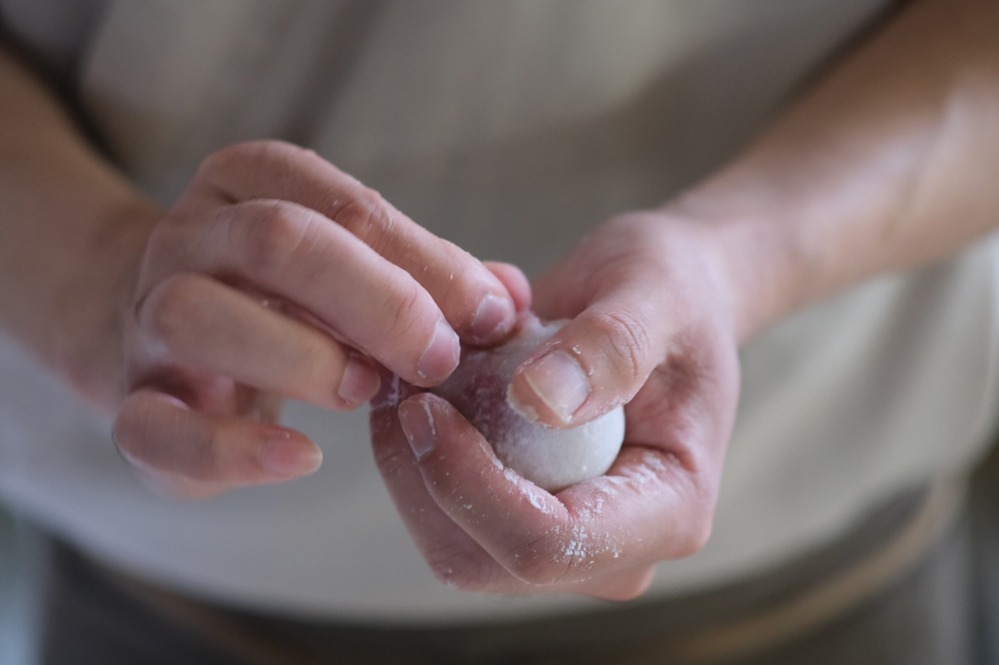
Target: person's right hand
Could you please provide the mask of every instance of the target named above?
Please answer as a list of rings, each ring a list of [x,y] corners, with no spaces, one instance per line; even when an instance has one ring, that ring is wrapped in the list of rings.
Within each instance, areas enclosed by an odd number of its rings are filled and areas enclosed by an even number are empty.
[[[210,496],[237,486],[285,480],[315,471],[322,457],[319,448],[304,435],[274,423],[281,397],[295,398],[336,410],[352,409],[371,398],[379,388],[378,364],[417,386],[432,386],[447,377],[459,362],[459,341],[485,345],[501,340],[513,327],[516,307],[504,282],[527,285],[523,275],[506,265],[495,268],[503,280],[460,248],[431,234],[393,208],[376,193],[311,152],[279,142],[255,142],[230,147],[208,157],[180,199],[158,224],[149,239],[124,321],[127,394],[114,425],[115,440],[124,457],[156,486],[186,497]]]

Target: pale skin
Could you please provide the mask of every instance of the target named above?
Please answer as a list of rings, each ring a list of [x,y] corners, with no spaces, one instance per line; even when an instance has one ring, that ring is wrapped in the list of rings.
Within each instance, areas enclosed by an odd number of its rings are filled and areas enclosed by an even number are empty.
[[[113,432],[122,454],[159,489],[191,497],[208,496],[238,486],[284,480],[313,472],[322,460],[319,448],[302,434],[273,424],[281,398],[293,397],[338,410],[354,408],[372,397],[380,384],[376,367],[385,367],[417,385],[430,386],[446,378],[458,363],[459,341],[484,345],[502,339],[513,327],[516,305],[512,295],[528,291],[525,277],[510,265],[487,266],[409,220],[367,187],[307,150],[272,141],[230,147],[207,158],[183,195],[169,211],[154,208],[81,142],[67,118],[30,76],[8,59],[0,61],[2,127],[0,134],[0,200],[2,204],[2,318],[4,325],[94,402],[117,415]]]
[[[943,260],[999,225],[999,5],[985,0],[923,0],[908,9],[828,76],[741,155],[683,196],[655,210],[633,212],[608,221],[534,285],[534,308],[546,318],[573,318],[515,377],[511,392],[526,412],[555,427],[583,422],[627,401],[627,440],[609,475],[548,495],[499,470],[485,441],[445,401],[421,392],[397,404],[375,398],[373,443],[381,472],[415,541],[437,575],[460,588],[508,593],[567,591],[614,599],[631,598],[645,591],[656,563],[696,552],[708,537],[738,399],[738,346],[792,311],[870,277]],[[167,212],[151,206],[88,149],[44,90],[7,58],[0,68],[0,323],[95,402],[115,412],[118,446],[145,476],[183,495],[202,496],[245,485],[293,478],[316,469],[319,451],[301,434],[270,424],[277,397],[294,396],[333,409],[351,408],[379,389],[372,367],[384,366],[415,386],[432,386],[453,369],[459,339],[484,345],[502,338],[532,296],[522,275],[509,265],[485,265],[421,229],[362,185],[310,153],[277,143],[240,146],[209,158],[181,199]],[[563,395],[552,389],[572,381],[546,381],[551,369],[587,380]],[[480,302],[496,303],[485,332],[474,325]],[[434,269],[426,276],[408,262],[413,248]],[[421,366],[435,330],[446,340]],[[444,283],[451,271],[465,279]]]

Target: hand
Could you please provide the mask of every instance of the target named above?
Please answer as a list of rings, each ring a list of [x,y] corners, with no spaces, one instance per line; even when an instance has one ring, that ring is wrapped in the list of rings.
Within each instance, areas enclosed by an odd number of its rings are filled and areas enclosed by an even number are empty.
[[[562,427],[582,423],[626,402],[627,438],[618,459],[606,475],[550,494],[503,468],[482,436],[444,399],[409,388],[385,391],[373,402],[372,426],[376,460],[400,513],[421,552],[439,578],[463,589],[517,594],[565,590],[612,599],[629,599],[646,590],[657,562],[689,555],[702,547],[710,532],[725,452],[735,415],[739,382],[736,324],[723,256],[704,229],[657,212],[621,217],[586,238],[568,259],[539,281],[535,309],[545,318],[573,319],[516,372],[512,388],[516,401],[547,424]]]
[[[367,401],[380,387],[376,368],[381,365],[416,385],[431,386],[446,378],[458,363],[459,335],[468,344],[497,342],[513,327],[515,307],[502,282],[482,264],[452,244],[433,236],[390,206],[379,195],[309,151],[273,141],[236,145],[208,157],[176,205],[161,219],[147,244],[125,330],[128,393],[115,423],[115,438],[123,455],[157,485],[186,496],[207,496],[241,485],[279,481],[312,472],[322,459],[319,449],[302,434],[274,424],[281,397],[297,398],[331,409],[350,409]]]

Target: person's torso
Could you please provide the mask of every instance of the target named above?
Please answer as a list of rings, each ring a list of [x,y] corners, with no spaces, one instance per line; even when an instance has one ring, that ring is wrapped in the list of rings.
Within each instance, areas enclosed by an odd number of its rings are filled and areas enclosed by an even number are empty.
[[[410,217],[482,258],[511,260],[535,274],[561,257],[583,233],[614,213],[658,204],[720,163],[757,132],[805,78],[889,3],[882,0],[625,0],[462,0],[288,1],[124,0],[107,4],[74,58],[76,86],[111,153],[148,193],[166,204],[180,191],[204,155],[226,144],[252,138],[283,138],[307,145],[382,193]],[[994,282],[990,249],[984,247],[964,260],[906,279],[885,279],[794,317],[746,349],[744,398],[712,541],[700,556],[662,566],[653,591],[664,595],[764,567],[829,536],[880,496],[935,469],[962,464],[979,444],[992,381]],[[530,612],[585,603],[577,599],[498,599],[451,590],[433,579],[395,514],[371,460],[364,413],[330,414],[295,403],[287,418],[322,444],[327,462],[316,476],[286,485],[245,490],[198,504],[170,502],[147,493],[115,454],[105,424],[92,418],[9,347],[4,347],[0,418],[0,490],[7,498],[113,563],[224,601],[326,615],[423,620]],[[0,8],[31,3],[0,0]]]

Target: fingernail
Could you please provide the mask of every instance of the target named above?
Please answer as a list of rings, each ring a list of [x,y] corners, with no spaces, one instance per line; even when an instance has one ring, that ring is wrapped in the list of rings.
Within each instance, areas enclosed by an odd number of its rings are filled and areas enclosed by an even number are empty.
[[[363,361],[352,356],[347,360],[337,393],[338,397],[351,407],[357,406],[369,400],[378,392],[380,381],[378,374]]]
[[[416,460],[421,461],[427,457],[435,448],[437,435],[433,415],[426,397],[416,402],[410,401],[401,405],[399,411],[400,424]]]
[[[417,363],[416,372],[421,379],[437,380],[442,379],[451,373],[457,366],[460,352],[458,336],[445,321],[438,321],[432,339],[423,352]]]
[[[476,341],[483,342],[491,341],[498,338],[508,331],[513,325],[516,317],[512,301],[490,294],[481,299],[469,329],[470,336]]]
[[[523,373],[526,382],[541,401],[564,423],[568,423],[575,412],[587,399],[592,390],[588,377],[575,358],[562,351],[552,351],[528,367]]]
[[[294,436],[290,431],[275,427],[268,435],[260,450],[260,464],[271,475],[288,478],[302,476],[312,473],[318,469],[323,459],[321,450],[313,443]]]

